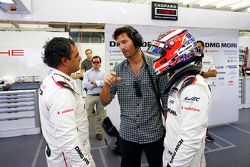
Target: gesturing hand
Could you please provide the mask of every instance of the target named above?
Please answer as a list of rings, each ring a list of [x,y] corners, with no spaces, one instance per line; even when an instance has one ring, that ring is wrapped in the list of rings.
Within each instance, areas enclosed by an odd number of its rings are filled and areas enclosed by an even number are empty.
[[[121,80],[122,80],[122,78],[117,76],[115,72],[113,71],[111,71],[111,73],[106,75],[104,78],[104,84],[106,84],[110,86],[115,83]]]

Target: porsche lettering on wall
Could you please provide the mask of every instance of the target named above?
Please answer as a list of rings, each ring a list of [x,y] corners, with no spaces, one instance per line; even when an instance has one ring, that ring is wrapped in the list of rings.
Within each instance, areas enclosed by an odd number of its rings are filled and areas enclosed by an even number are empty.
[[[11,49],[7,50],[0,50],[0,56],[4,55],[5,56],[24,56],[24,50],[22,49]]]

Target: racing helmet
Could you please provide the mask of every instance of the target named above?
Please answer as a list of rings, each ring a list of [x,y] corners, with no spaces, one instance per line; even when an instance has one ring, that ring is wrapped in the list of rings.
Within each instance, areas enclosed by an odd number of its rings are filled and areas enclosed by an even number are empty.
[[[198,59],[200,55],[196,53],[198,50],[196,41],[189,31],[185,29],[177,29],[175,30],[171,30],[158,37],[158,39],[157,40],[153,40],[147,51],[150,55],[152,55],[157,58],[154,62],[154,63],[153,67],[157,75],[163,74],[169,72],[173,72],[178,69]]]

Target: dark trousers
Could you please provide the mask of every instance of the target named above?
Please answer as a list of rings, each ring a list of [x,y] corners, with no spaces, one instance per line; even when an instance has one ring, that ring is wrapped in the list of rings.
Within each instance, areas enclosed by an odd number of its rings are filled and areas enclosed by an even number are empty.
[[[121,167],[140,167],[141,165],[141,157],[143,149],[146,155],[149,166],[150,167],[162,167],[162,157],[164,148],[163,144],[164,138],[164,134],[163,137],[157,141],[150,143],[144,144],[140,144],[132,142],[125,140],[120,137],[120,146],[122,159],[121,162]]]

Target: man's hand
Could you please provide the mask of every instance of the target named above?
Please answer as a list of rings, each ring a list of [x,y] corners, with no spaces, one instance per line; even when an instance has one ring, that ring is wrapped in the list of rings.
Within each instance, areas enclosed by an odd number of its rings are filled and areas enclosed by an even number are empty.
[[[111,71],[111,73],[106,75],[104,78],[104,84],[108,86],[110,86],[115,83],[121,80],[122,80],[122,78],[117,76],[115,72],[113,71]]]
[[[80,78],[83,78],[84,71],[81,69],[80,68],[80,72],[75,74],[73,72],[71,75],[72,78],[75,79],[79,79],[83,80]]]
[[[102,102],[107,103],[108,103],[112,100],[111,97],[110,91],[111,85],[121,80],[122,78],[117,76],[115,72],[112,71],[111,73],[106,75],[104,78],[104,84],[102,88],[100,93],[100,97],[102,101]]]
[[[96,81],[94,80],[90,82],[92,83],[91,84],[95,86],[93,87],[97,87]]]
[[[202,75],[204,78],[216,77],[217,75],[217,70],[215,69],[211,69],[213,70],[208,70],[207,72],[203,72]]]

